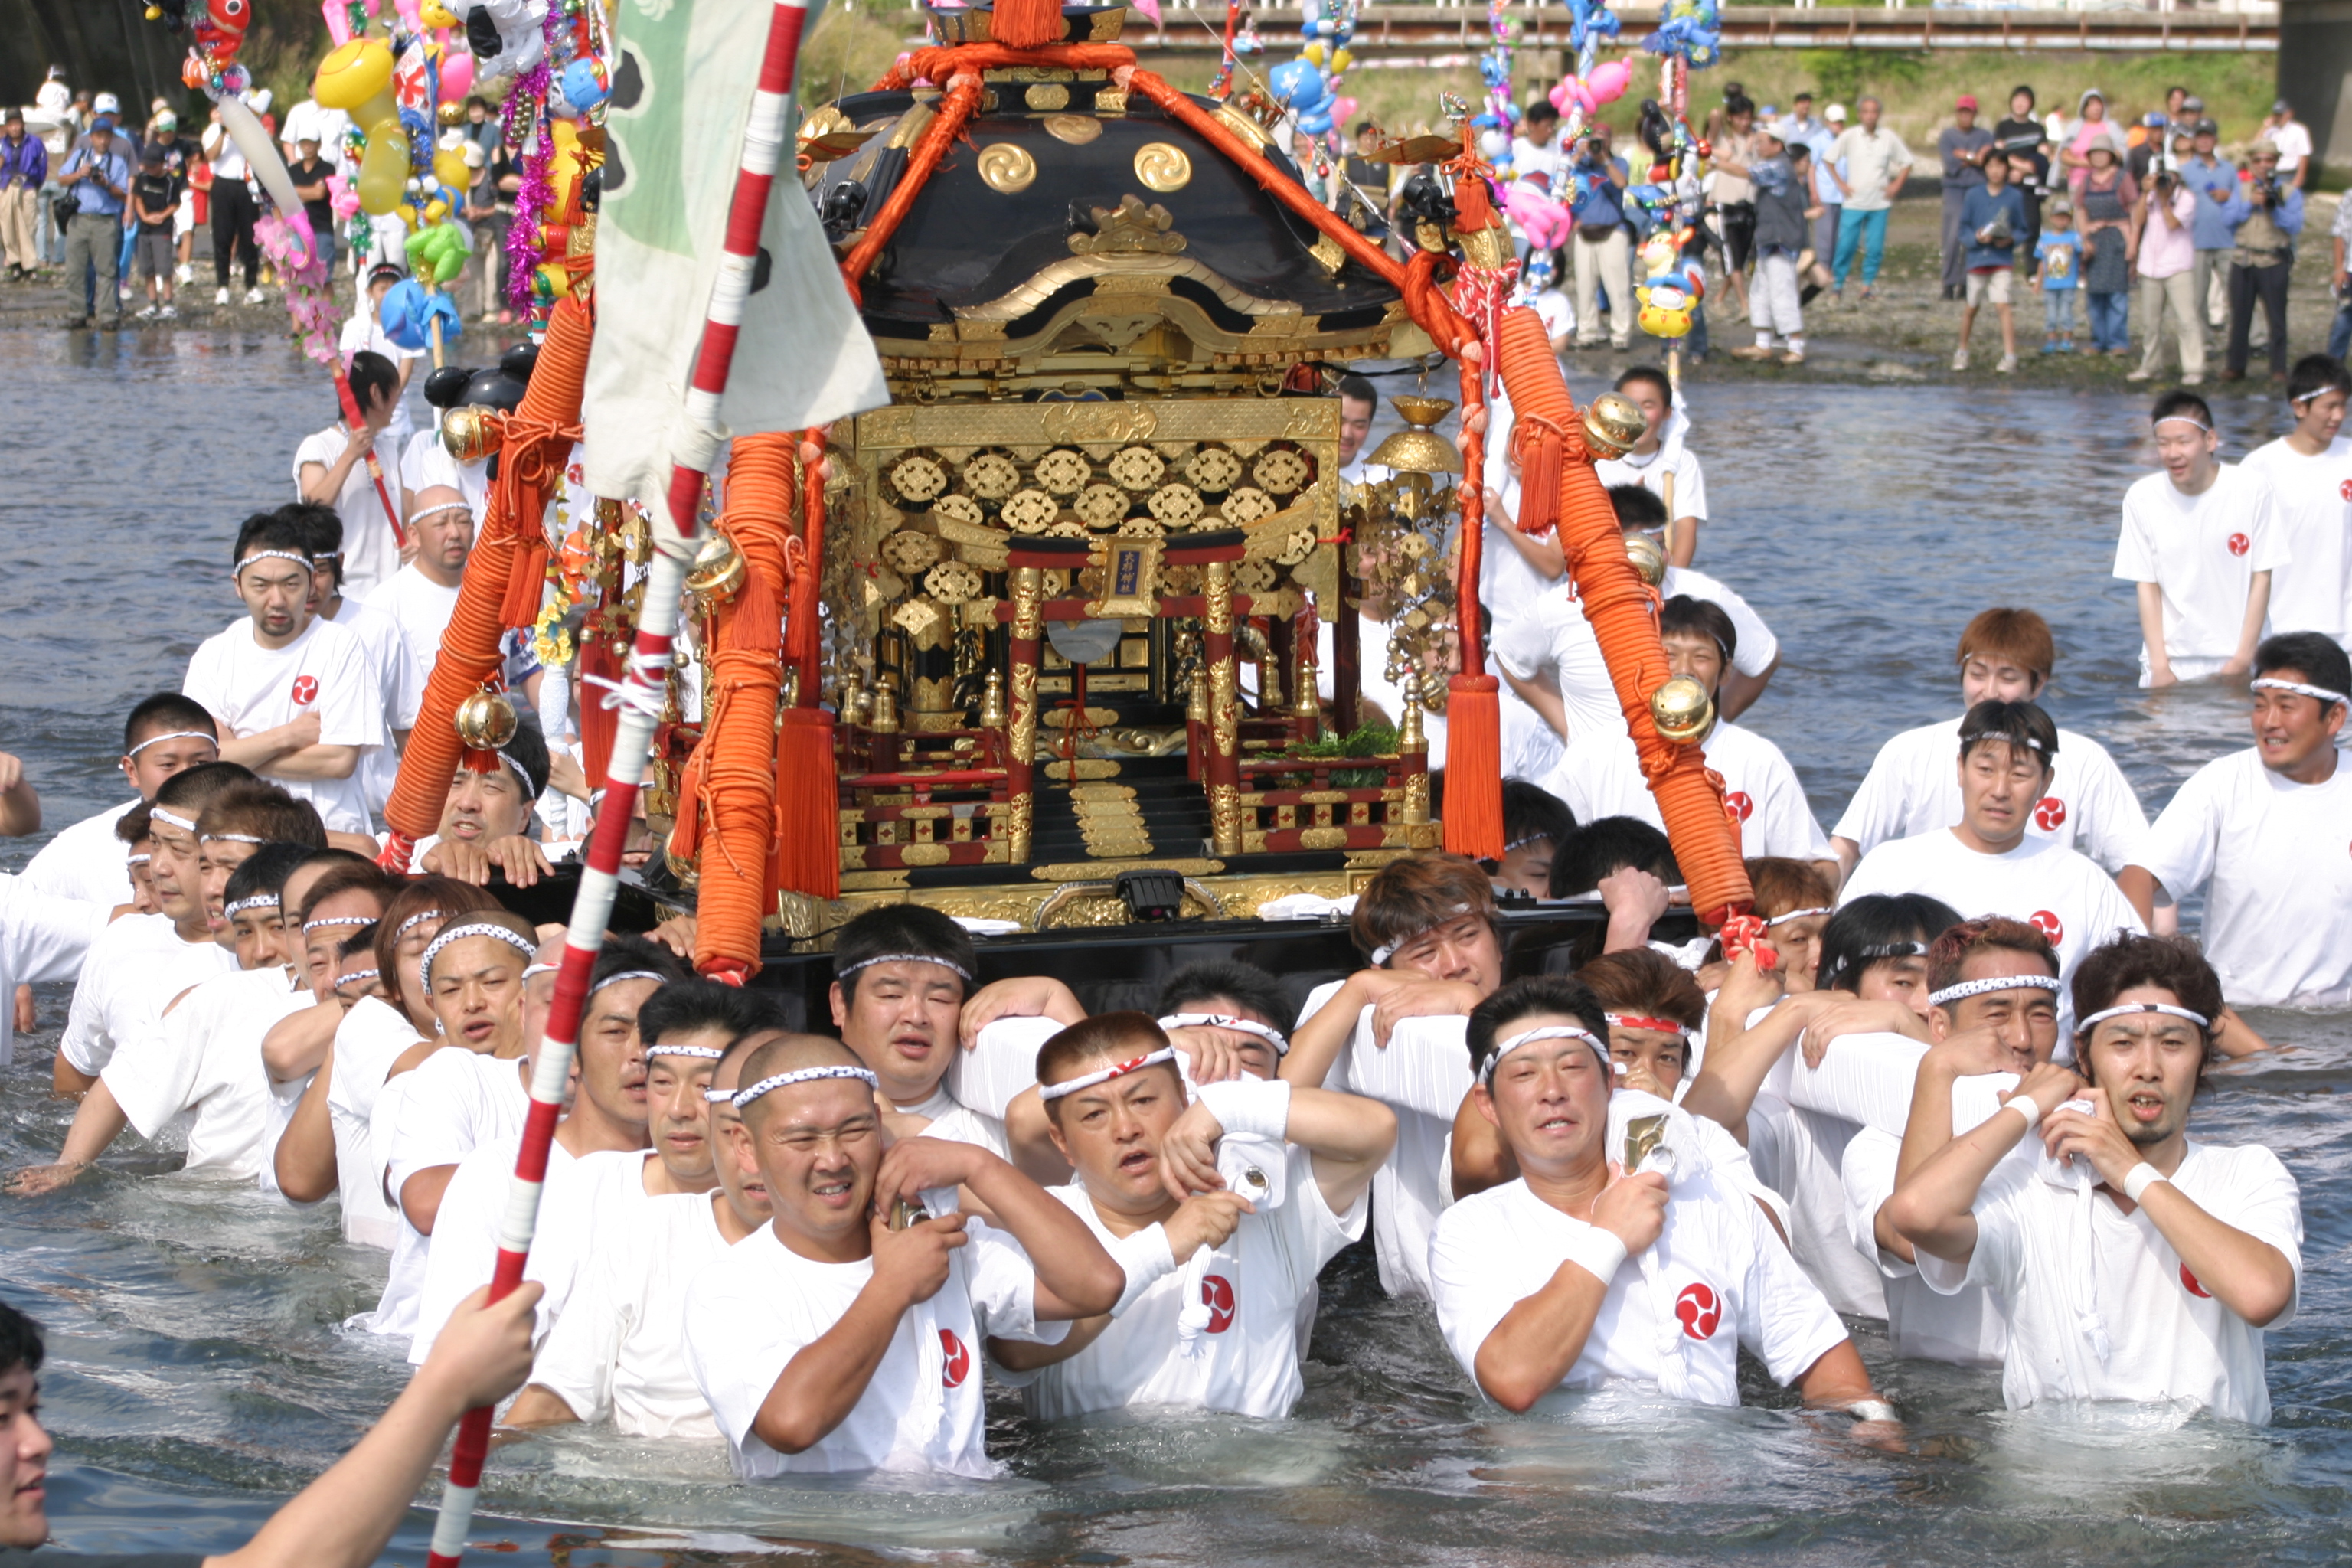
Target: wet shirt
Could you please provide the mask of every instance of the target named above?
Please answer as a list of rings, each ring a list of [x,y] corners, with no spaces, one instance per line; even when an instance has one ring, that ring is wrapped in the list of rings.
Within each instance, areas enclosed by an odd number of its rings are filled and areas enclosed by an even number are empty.
[[[107,925],[88,948],[58,1048],[67,1062],[85,1076],[97,1076],[110,1063],[119,1047],[158,1025],[166,1006],[188,988],[238,969],[235,953],[206,937],[192,942],[182,940],[170,916],[130,914]]]
[[[1958,826],[1963,816],[1958,769],[1960,717],[1901,732],[1885,742],[1832,832],[1868,854],[1882,843]],[[2078,850],[2112,873],[2119,871],[2142,853],[2148,820],[2135,793],[2108,752],[2098,742],[2075,731],[2062,729],[2049,790],[2031,813],[2027,836]]]
[[[2136,480],[2126,491],[2113,575],[2126,581],[2156,584],[2161,591],[2163,638],[2171,659],[2227,659],[2238,652],[2253,574],[2288,567],[2293,560],[2283,533],[2275,525],[2270,487],[2238,465],[2220,464],[2212,482],[2199,495],[2184,495],[2161,470]]]
[[[2242,462],[2241,469],[2268,486],[2273,520],[2291,563],[2273,574],[2268,622],[2273,632],[2315,631],[2352,647],[2352,439],[2339,435],[2319,455],[2305,457],[2282,437],[2257,448]]]
[[[1708,767],[1723,776],[1726,812],[1739,827],[1743,856],[1825,860],[1834,858],[1795,772],[1781,751],[1768,739],[1732,721],[1718,721],[1700,746]],[[1641,771],[1638,755],[1630,735],[1597,736],[1567,748],[1558,767],[1542,782],[1545,789],[1566,804],[1579,823],[1589,823],[1604,816],[1631,816],[1664,829],[1655,800]]]

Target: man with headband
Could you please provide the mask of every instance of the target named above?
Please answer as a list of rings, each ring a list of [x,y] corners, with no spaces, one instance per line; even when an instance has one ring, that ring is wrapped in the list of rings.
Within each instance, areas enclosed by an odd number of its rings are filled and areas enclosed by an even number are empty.
[[[698,980],[664,987],[640,1015],[656,1076],[673,1068],[701,1110],[702,1122],[720,1132],[703,1146],[708,1186],[651,1198],[634,1224],[613,1228],[580,1264],[571,1295],[534,1363],[531,1384],[506,1414],[505,1424],[517,1428],[607,1420],[624,1436],[716,1439],[720,1434],[685,1361],[686,1297],[692,1280],[712,1260],[769,1223],[774,1215],[754,1169],[747,1174],[739,1144],[741,1119],[732,1103],[744,1060],[761,1045],[783,1035],[771,997],[719,983]]]
[[[1127,1286],[1110,1312],[1080,1320],[1054,1345],[992,1341],[991,1357],[1024,1392],[1029,1415],[1045,1420],[1142,1405],[1208,1409],[1272,1419],[1285,1416],[1304,1389],[1298,1364],[1315,1314],[1317,1278],[1325,1263],[1364,1232],[1368,1189],[1394,1137],[1395,1115],[1369,1099],[1286,1083],[1272,1075],[1275,1049],[1242,1057],[1238,1074],[1188,1089],[1168,1028],[1246,1033],[1232,1015],[1105,1013],[1063,1029],[1040,1049],[1037,1071],[1055,1142],[1076,1171],[1075,1182],[1051,1189],[1123,1267]]]
[[[2294,565],[2273,578],[2269,625],[2280,632],[2313,631],[2352,648],[2352,440],[2339,435],[2352,392],[2352,374],[2340,360],[2316,353],[2297,360],[2287,379],[2287,404],[2295,424],[2286,434],[2248,454],[2242,469],[2268,485],[2274,521]]]
[[[572,1089],[550,1150],[527,1276],[547,1286],[541,1310],[542,1328],[559,1320],[579,1263],[602,1238],[635,1226],[648,1197],[682,1191],[649,1144],[646,1063],[638,1026],[639,1012],[663,987],[688,979],[686,966],[669,952],[638,937],[607,937],[594,963],[578,1031]],[[499,1223],[521,1142],[520,1130],[477,1144],[457,1164],[439,1205],[410,1354],[412,1364],[421,1364],[442,1324],[467,1296],[489,1281],[496,1266]],[[527,1053],[538,1050],[540,1039],[528,1039]]]
[[[403,642],[415,667],[420,690],[434,668],[449,619],[454,613],[474,539],[475,518],[462,493],[448,486],[432,485],[414,495],[409,528],[417,546],[415,556],[389,579],[362,595],[362,602],[388,614],[399,626]],[[437,435],[426,433],[437,444]]]
[[[366,755],[362,775],[372,812],[380,812],[390,795],[399,754],[418,719],[425,682],[407,651],[401,628],[389,613],[345,592],[346,564],[347,552],[343,522],[331,506],[298,501],[278,510],[300,527],[305,548],[314,561],[311,611],[358,636],[373,680],[390,743]]]
[[[371,818],[360,773],[364,752],[391,742],[377,687],[359,637],[346,628],[317,617],[311,606],[313,561],[298,523],[275,513],[256,514],[239,530],[232,580],[249,614],[200,646],[190,663],[183,691],[211,712],[225,737],[222,756],[268,776],[314,805],[330,829],[359,835],[370,832]]]
[[[2143,639],[2140,684],[2146,688],[2246,672],[2266,625],[2274,572],[2294,559],[2275,519],[2269,486],[2240,467],[2219,462],[2212,416],[2204,400],[2192,391],[2174,390],[2158,397],[2151,413],[2152,434],[2163,471],[2136,480],[2126,493],[2114,576],[2137,584],[2138,617]]]
[[[887,1145],[879,1077],[845,1047],[814,1036],[773,1036],[746,1058],[734,1102],[742,1114],[741,1135],[771,1195],[772,1221],[710,1262],[688,1289],[685,1359],[730,1447],[738,1478],[755,1480],[810,1472],[933,1471],[986,1479],[1002,1473],[985,1453],[982,1347],[985,1339],[1058,1342],[1068,1321],[1108,1311],[1119,1300],[1126,1275],[1076,1216],[996,1155],[978,1144],[918,1135]],[[996,1221],[919,1213],[959,1188],[974,1194]]]
[[[2047,936],[2061,956],[2061,979],[2069,977],[2082,955],[2119,931],[2145,931],[2144,921],[2105,872],[2081,853],[2027,832],[2037,804],[2049,795],[2059,733],[2046,712],[2032,703],[1988,700],[1971,709],[1959,728],[1958,775],[1962,802],[1962,820],[1948,829],[1884,842],[1863,859],[1841,892],[1841,903],[1872,893],[1926,893],[1966,915],[1997,914],[2031,922]]]
[[[977,961],[970,937],[951,918],[923,906],[908,904],[870,909],[842,927],[835,942],[830,1003],[833,1021],[847,1048],[876,1075],[886,1131],[894,1141],[921,1135],[978,1143],[1002,1157],[1009,1152],[1003,1122],[956,1102],[944,1080],[959,1046],[961,1009],[974,989]]]
[[[512,737],[499,750],[464,750],[451,779],[436,833],[420,841],[412,858],[411,871],[444,875],[478,886],[487,885],[495,872],[515,886],[530,887],[551,869],[547,853],[532,838],[533,805],[549,783],[549,752],[534,717],[522,716]]]
[[[1982,700],[2036,701],[2053,673],[2058,652],[2047,621],[2030,609],[1998,607],[1979,612],[1961,632],[1956,656],[1964,715],[1901,732],[1884,743],[1832,833],[1830,841],[1845,872],[1881,843],[1951,827],[1961,819],[1961,800],[1951,762],[1965,713]],[[2051,788],[2032,811],[2028,835],[2079,849],[2112,874],[2120,872],[2140,847],[2148,821],[2133,789],[2104,747],[2089,736],[2061,727]]]
[[[36,891],[112,906],[131,901],[123,845],[113,829],[126,814],[152,800],[164,781],[191,767],[218,760],[220,752],[215,722],[201,705],[176,693],[157,693],[133,707],[124,725],[124,752],[117,764],[135,795],[131,803],[107,809],[62,829],[26,863],[21,879]]]
[[[2151,831],[2147,857],[2122,878],[2124,889],[2146,908],[2159,887],[2181,901],[2205,890],[2201,947],[2241,1005],[2340,1007],[2352,1001],[2352,942],[2346,941],[2345,911],[2352,906],[2352,777],[2338,751],[2352,695],[2352,661],[2331,639],[2316,632],[2296,632],[2265,639],[2255,654],[2252,721],[2255,745],[2207,763],[2182,784]],[[2240,1055],[2242,1028],[2229,1028],[2222,1048]]]
[[[2075,1072],[2053,1063],[2036,1068],[1991,1118],[1948,1143],[1899,1185],[1887,1207],[1892,1227],[1916,1248],[1922,1278],[1939,1291],[1982,1286],[2009,1321],[2002,1394],[2011,1410],[2048,1402],[2113,1400],[2201,1407],[2220,1418],[2263,1425],[2270,1418],[2263,1331],[2287,1322],[2299,1302],[2303,1228],[2298,1187],[2274,1154],[2259,1145],[2227,1147],[2193,1141],[2187,1131],[2224,995],[2214,972],[2186,941],[2124,935],[2089,954],[2074,980]],[[2033,1157],[2007,1159],[2022,1142]]]
[[[230,940],[225,912],[226,882],[235,869],[267,842],[299,843],[316,849],[328,847],[328,836],[314,807],[277,786],[255,778],[239,782],[207,803],[197,819],[199,879],[203,900],[215,940],[226,943]]]
[[[80,1095],[90,1089],[121,1042],[160,1020],[165,1004],[194,984],[236,968],[235,955],[217,940],[204,902],[198,820],[208,803],[254,775],[237,764],[206,763],[179,773],[161,783],[150,813],[150,882],[160,913],[128,915],[105,926],[89,943],[52,1068],[52,1087],[59,1095]]]
[[[1892,1420],[1839,1320],[1748,1196],[1682,1155],[1675,1126],[1683,1114],[1636,1090],[1612,1091],[1603,1006],[1587,987],[1564,977],[1538,975],[1500,989],[1472,1014],[1469,1038],[1476,1112],[1497,1130],[1517,1164],[1517,1179],[1454,1204],[1436,1223],[1430,1264],[1438,1324],[1459,1363],[1487,1398],[1520,1413],[1554,1394],[1631,1383],[1697,1404],[1737,1405],[1738,1351],[1748,1349],[1780,1384],[1800,1387],[1807,1405],[1875,1423]],[[1622,1096],[1631,1115],[1612,1116],[1612,1099]]]

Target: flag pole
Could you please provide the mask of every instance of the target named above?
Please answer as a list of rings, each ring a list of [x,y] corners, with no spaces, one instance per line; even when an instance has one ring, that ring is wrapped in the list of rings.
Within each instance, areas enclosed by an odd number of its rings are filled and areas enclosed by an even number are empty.
[[[724,439],[719,418],[774,180],[791,126],[793,88],[807,12],[806,0],[775,0],[729,214],[724,247],[685,405],[686,421],[677,443],[667,499],[674,537],[657,542],[634,643],[621,685],[611,700],[620,710],[618,730],[566,937],[551,1008],[533,1064],[530,1109],[503,1215],[489,1299],[496,1301],[520,1284],[536,1223],[538,1206],[590,978],[616,893],[622,855],[662,708],[686,572],[696,546],[703,486]],[[493,1411],[488,1405],[469,1411],[460,1424],[426,1568],[456,1568],[461,1560],[486,1457]]]

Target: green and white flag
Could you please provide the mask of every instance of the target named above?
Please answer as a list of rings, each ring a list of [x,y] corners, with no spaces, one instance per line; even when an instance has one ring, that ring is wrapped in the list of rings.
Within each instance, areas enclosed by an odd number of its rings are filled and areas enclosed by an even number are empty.
[[[714,282],[772,9],[753,0],[620,0],[596,251],[597,321],[583,400],[587,486],[597,494],[635,497],[656,508],[665,495]],[[720,417],[731,434],[807,428],[889,402],[880,366],[793,163],[795,103],[761,236],[762,266],[745,310]],[[805,25],[813,32],[822,5],[817,0]]]

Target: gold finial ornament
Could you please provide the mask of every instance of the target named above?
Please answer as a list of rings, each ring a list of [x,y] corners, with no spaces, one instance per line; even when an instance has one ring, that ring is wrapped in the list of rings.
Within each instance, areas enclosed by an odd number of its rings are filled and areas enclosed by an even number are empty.
[[[1205,668],[1195,669],[1192,676],[1187,707],[1187,721],[1205,724],[1209,719],[1209,676]]]
[[[1403,473],[1442,474],[1458,476],[1465,472],[1460,452],[1433,427],[1455,407],[1450,400],[1415,396],[1398,396],[1390,400],[1399,415],[1406,420],[1407,427],[1388,437],[1366,462]]]
[[[441,426],[441,440],[451,458],[461,464],[481,462],[498,451],[503,437],[503,415],[495,409],[477,405],[467,405],[445,411]]]
[[[1602,459],[1623,457],[1646,434],[1647,423],[1640,409],[1622,395],[1612,392],[1596,396],[1584,412],[1582,422],[1588,447]]]
[[[982,149],[977,160],[977,169],[983,182],[992,189],[1001,194],[1017,194],[1027,189],[1036,180],[1037,169],[1034,157],[1024,149],[1013,142],[997,142]]]
[[[1654,724],[1662,737],[1675,743],[1690,743],[1703,739],[1712,728],[1717,715],[1713,700],[1700,681],[1689,676],[1674,676],[1652,693],[1649,705]]]
[[[1664,551],[1657,541],[1645,532],[1636,532],[1624,534],[1624,546],[1628,559],[1643,580],[1653,588],[1661,586],[1669,564]]]
[[[869,712],[869,697],[856,671],[852,671],[844,682],[837,700],[836,718],[841,724],[852,726],[864,726]]]
[[[1427,748],[1423,724],[1421,678],[1419,672],[1407,670],[1400,681],[1402,711],[1397,725],[1398,749],[1400,755],[1424,752]]]
[[[693,565],[686,577],[686,586],[705,614],[733,598],[745,584],[747,571],[746,563],[731,540],[722,533],[715,533],[698,548]]]
[[[498,751],[512,742],[520,727],[519,715],[510,699],[504,694],[480,689],[468,696],[458,706],[454,716],[454,727],[462,742],[471,750]]]
[[[1001,672],[992,668],[988,673],[983,688],[979,722],[981,729],[1000,730],[1005,726],[1008,717],[1003,679]]]
[[[873,693],[871,715],[866,727],[876,733],[893,734],[898,731],[899,724],[895,690],[887,680],[878,681]]]

